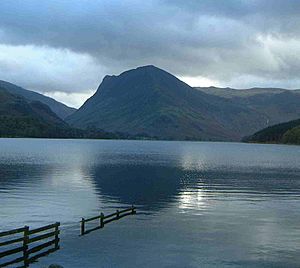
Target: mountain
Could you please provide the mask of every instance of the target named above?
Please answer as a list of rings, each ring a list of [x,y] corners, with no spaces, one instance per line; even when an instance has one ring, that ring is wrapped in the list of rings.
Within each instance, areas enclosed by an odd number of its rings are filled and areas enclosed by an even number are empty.
[[[226,98],[204,93],[191,87],[167,72],[154,66],[150,65],[126,71],[118,76],[106,76],[93,96],[85,102],[82,107],[65,120],[71,125],[82,128],[95,127],[110,131],[118,131],[133,134],[143,133],[160,139],[183,140],[239,140],[244,136],[266,126],[266,117],[255,110]]]
[[[46,105],[37,101],[30,102],[21,96],[14,95],[10,93],[5,89],[0,86],[0,137],[58,137],[63,136],[63,133],[70,127],[60,118]]]
[[[0,105],[0,136],[99,138],[123,138],[185,140],[206,140],[237,141],[268,126],[295,119],[300,117],[300,90],[293,91],[282,89],[255,88],[244,90],[239,90],[227,88],[193,88],[181,81],[171,74],[154,66],[148,65],[127,71],[117,76],[106,76],[103,80],[95,94],[77,111],[73,113],[75,109],[66,106],[52,99],[31,91],[26,90],[4,81],[0,81],[1,96]],[[295,128],[284,134],[284,139],[295,138],[299,130]],[[67,123],[62,120],[64,117]]]
[[[296,144],[300,144],[300,119],[296,120],[295,120],[284,123],[278,124],[264,129],[259,131],[252,135],[244,139],[244,141],[248,142],[269,143],[279,143]]]
[[[257,88],[241,89],[237,89],[226,87],[228,88],[221,88],[212,86],[210,87],[193,87],[196,89],[204,92],[208,94],[217,96],[225,98],[245,98],[253,96],[260,95],[264,94],[271,95],[287,92],[293,93],[296,94],[300,94],[300,90],[290,90],[279,88]]]
[[[18,95],[23,97],[27,100],[31,102],[34,101],[38,101],[45,104],[50,107],[52,111],[58,115],[61,119],[64,119],[76,111],[76,109],[74,108],[69,107],[51,98],[38,93],[33,91],[28,90],[10,83],[5,81],[0,81],[0,87],[5,90],[14,95]]]
[[[255,88],[240,90],[229,88],[218,88],[214,87],[204,88],[199,87],[195,89],[197,89],[208,94],[221,97],[225,99],[229,99],[235,103],[235,104],[244,106],[246,108],[254,110],[260,114],[264,118],[265,122],[265,127],[288,121],[293,120],[300,118],[300,90],[291,90],[276,88]]]

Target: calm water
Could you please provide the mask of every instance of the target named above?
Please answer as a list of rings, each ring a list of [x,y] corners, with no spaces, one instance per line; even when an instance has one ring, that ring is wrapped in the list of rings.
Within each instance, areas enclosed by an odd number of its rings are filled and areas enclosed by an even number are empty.
[[[37,140],[29,139],[0,139],[0,229],[5,230],[26,225],[37,227],[57,221],[62,223],[61,250],[42,259],[31,267],[45,267],[52,263],[59,263],[65,267],[249,267],[300,267],[300,146],[258,145],[227,143],[166,142],[148,141]],[[112,212],[117,208],[126,207],[134,203],[138,208],[138,214],[107,225],[104,229],[79,237],[79,218],[97,215],[101,211]]]

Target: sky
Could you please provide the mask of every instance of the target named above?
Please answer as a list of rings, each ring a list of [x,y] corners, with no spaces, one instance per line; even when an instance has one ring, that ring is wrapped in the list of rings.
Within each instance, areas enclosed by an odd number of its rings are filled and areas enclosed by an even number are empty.
[[[126,70],[149,64],[165,69],[192,86],[209,86],[232,87],[240,89],[254,87],[279,87],[291,89],[300,89],[300,0],[294,0],[159,0],[122,0],[118,1],[110,0],[0,0],[0,79],[14,83],[28,89],[34,90],[55,98],[71,106],[78,107],[90,96],[94,93],[105,75],[118,74]]]

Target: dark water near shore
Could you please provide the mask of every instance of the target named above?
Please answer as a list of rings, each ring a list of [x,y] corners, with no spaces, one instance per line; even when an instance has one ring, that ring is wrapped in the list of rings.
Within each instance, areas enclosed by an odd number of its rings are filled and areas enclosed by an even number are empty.
[[[231,143],[214,143],[138,141],[55,140],[13,139],[0,139],[0,230],[5,230],[26,225],[37,227],[57,221],[61,221],[61,250],[41,259],[31,267],[45,267],[52,263],[59,263],[65,267],[283,267],[300,267],[300,146],[262,145]],[[138,215],[126,217],[86,236],[79,237],[79,221],[81,217],[97,216],[99,212],[109,213],[120,207],[126,207],[134,203],[138,208]]]

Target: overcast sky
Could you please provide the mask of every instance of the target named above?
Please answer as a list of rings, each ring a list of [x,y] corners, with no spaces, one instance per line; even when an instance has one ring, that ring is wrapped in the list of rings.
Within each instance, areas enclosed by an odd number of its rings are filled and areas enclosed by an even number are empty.
[[[153,64],[170,72],[193,86],[215,86],[245,88],[258,86],[271,87],[300,88],[300,0],[294,0],[163,0],[132,1],[69,0],[0,0],[0,80],[5,80],[19,85],[23,87],[44,93],[68,104],[77,107],[96,90],[105,74],[116,74],[138,66]]]

